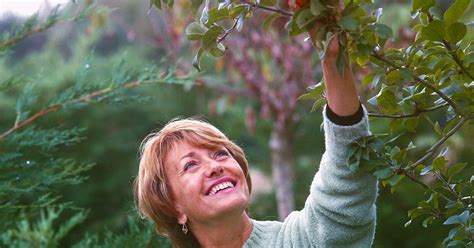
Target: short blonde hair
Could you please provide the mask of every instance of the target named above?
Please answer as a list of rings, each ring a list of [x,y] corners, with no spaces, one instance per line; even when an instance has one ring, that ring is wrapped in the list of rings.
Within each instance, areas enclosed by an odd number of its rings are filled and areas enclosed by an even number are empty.
[[[188,119],[175,119],[171,121],[158,132],[149,134],[142,143],[140,149],[140,159],[138,175],[134,183],[134,191],[137,202],[139,212],[143,217],[147,217],[154,221],[156,231],[170,239],[174,247],[198,247],[199,243],[191,232],[185,235],[182,232],[177,220],[179,214],[174,205],[175,196],[173,196],[170,183],[166,178],[166,171],[165,162],[167,154],[171,151],[176,144],[183,141],[195,146],[211,149],[216,149],[221,147],[225,147],[239,164],[244,172],[250,193],[251,189],[251,182],[248,163],[242,149],[226,137],[222,132],[212,125],[204,121],[196,119]]]

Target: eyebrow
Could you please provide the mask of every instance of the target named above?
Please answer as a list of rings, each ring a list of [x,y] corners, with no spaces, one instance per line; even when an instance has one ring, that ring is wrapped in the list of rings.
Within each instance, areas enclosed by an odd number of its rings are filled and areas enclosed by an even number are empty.
[[[196,156],[195,152],[190,152],[187,154],[182,157],[181,156],[180,162],[184,159],[190,157],[195,157]]]

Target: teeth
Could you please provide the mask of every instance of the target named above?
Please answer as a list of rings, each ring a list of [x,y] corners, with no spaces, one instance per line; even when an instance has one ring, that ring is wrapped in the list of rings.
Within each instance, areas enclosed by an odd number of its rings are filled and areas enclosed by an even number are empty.
[[[219,191],[224,189],[233,187],[234,185],[230,182],[225,182],[221,183],[213,187],[210,192],[209,195],[213,195],[217,193]]]

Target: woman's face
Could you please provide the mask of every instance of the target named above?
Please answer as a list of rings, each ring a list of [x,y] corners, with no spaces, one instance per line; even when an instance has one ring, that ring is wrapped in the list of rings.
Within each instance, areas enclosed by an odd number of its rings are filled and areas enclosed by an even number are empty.
[[[167,178],[170,182],[175,200],[175,205],[180,214],[180,218],[186,215],[191,224],[208,222],[230,214],[242,214],[248,205],[249,191],[245,176],[239,164],[224,146],[217,149],[212,149],[197,147],[186,142],[179,142],[169,153],[166,158],[166,174]]]

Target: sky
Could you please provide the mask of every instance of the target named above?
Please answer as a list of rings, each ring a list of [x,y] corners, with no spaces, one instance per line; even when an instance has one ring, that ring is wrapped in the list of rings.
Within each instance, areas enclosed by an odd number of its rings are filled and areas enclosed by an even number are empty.
[[[59,4],[63,4],[69,2],[69,0],[0,0],[0,19],[6,15],[12,14],[22,16],[28,16],[34,13],[49,3],[51,7]]]

